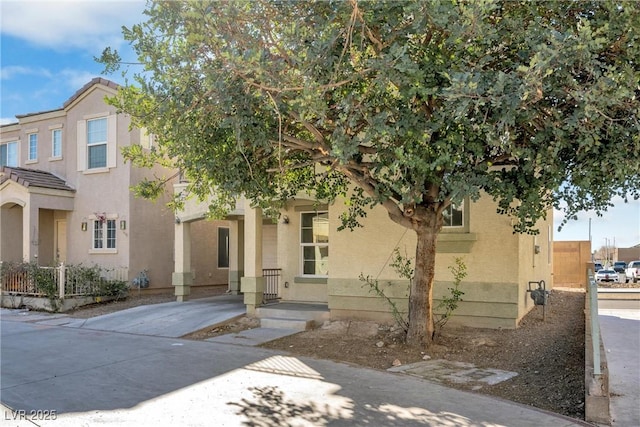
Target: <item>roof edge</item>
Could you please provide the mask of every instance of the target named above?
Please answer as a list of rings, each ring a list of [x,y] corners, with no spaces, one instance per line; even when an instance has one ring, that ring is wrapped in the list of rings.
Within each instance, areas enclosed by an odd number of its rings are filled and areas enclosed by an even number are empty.
[[[66,108],[82,95],[85,92],[92,87],[96,85],[102,85],[116,90],[122,86],[110,80],[100,77],[96,77],[86,84],[81,88],[74,93],[71,97],[64,102],[62,110]]]

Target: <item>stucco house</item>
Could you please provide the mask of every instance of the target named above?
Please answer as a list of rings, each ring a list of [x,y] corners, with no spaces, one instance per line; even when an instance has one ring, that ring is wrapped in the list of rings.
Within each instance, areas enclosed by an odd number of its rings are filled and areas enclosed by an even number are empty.
[[[331,320],[356,319],[392,322],[393,318],[388,304],[358,278],[369,276],[385,287],[386,296],[393,299],[401,311],[408,307],[408,281],[403,281],[388,262],[396,247],[403,256],[414,257],[415,245],[414,233],[390,221],[384,207],[374,208],[362,222],[363,227],[352,231],[338,231],[343,204],[324,205],[311,198],[300,197],[289,201],[276,224],[264,217],[259,209],[253,209],[246,200],[239,200],[236,210],[229,214],[230,264],[230,290],[243,293],[248,314],[255,315],[265,303],[273,301],[327,306]],[[468,274],[459,287],[463,292],[462,301],[449,323],[476,327],[513,328],[535,306],[528,289],[535,289],[543,279],[547,290],[552,289],[553,239],[553,212],[549,211],[545,219],[538,222],[539,235],[513,234],[511,218],[496,213],[496,203],[487,195],[474,202],[467,200],[457,209],[451,210],[450,220],[438,238],[434,295],[435,306],[448,292],[454,278],[449,269],[458,257],[463,258]],[[190,229],[201,217],[207,205],[192,202],[176,215],[183,220],[176,225],[176,255],[196,236]],[[177,295],[188,294],[189,258],[188,253],[174,273],[174,283]],[[269,273],[274,268],[280,276],[275,288]],[[184,185],[177,185],[176,192],[184,191]]]
[[[167,198],[154,202],[135,197],[130,188],[146,177],[175,175],[175,171],[158,168],[151,170],[138,168],[123,159],[121,148],[138,143],[149,150],[155,141],[141,129],[130,129],[130,118],[116,112],[116,108],[105,103],[105,97],[115,95],[118,85],[104,78],[95,78],[82,87],[57,109],[17,116],[17,123],[0,126],[0,261],[34,261],[43,266],[49,266],[57,263],[95,265],[118,272],[118,278],[130,282],[145,269],[149,278],[148,292],[161,289],[171,290],[171,275],[174,270],[173,235],[175,215],[166,205]],[[227,248],[223,245],[220,251],[215,237],[219,228],[227,228],[226,222],[202,222],[198,234],[212,237],[197,243],[193,250],[196,255],[190,268],[196,272],[194,285],[227,284],[228,267],[225,263]]]

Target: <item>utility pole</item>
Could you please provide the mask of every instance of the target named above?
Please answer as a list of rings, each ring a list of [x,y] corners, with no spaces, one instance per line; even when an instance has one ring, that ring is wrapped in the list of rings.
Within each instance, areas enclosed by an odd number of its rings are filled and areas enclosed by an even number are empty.
[[[591,241],[591,218],[589,218],[589,252],[591,252],[591,262],[593,262],[594,261],[593,256],[593,244]]]

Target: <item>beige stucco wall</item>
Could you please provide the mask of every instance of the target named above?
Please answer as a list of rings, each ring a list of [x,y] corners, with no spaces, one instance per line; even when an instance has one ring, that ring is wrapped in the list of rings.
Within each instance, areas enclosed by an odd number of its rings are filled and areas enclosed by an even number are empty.
[[[120,229],[119,224],[121,220],[129,221],[130,202],[129,192],[130,178],[129,174],[130,163],[125,165],[120,149],[131,144],[128,118],[122,115],[117,117],[116,132],[117,150],[116,167],[99,172],[89,171],[78,171],[77,144],[78,121],[87,119],[87,117],[105,113],[112,115],[116,114],[115,108],[104,103],[104,96],[115,94],[113,90],[101,87],[93,87],[67,107],[67,120],[65,126],[64,139],[66,143],[65,160],[68,181],[76,190],[75,210],[70,215],[67,227],[69,242],[68,263],[88,262],[109,268],[129,267],[130,245],[130,227],[124,230]],[[91,250],[92,242],[91,219],[97,213],[104,213],[116,219],[116,253],[110,253]],[[82,231],[81,222],[88,222],[88,230]]]
[[[192,236],[191,243],[191,266],[193,275],[193,282],[194,286],[214,285],[228,284],[228,268],[218,268],[218,228],[222,227],[229,228],[228,221],[202,220],[192,222],[191,229]]]
[[[511,218],[496,214],[496,204],[487,196],[477,202],[469,204],[466,229],[444,230],[439,239],[435,269],[434,304],[438,304],[441,298],[448,295],[453,277],[448,268],[455,264],[455,257],[461,257],[467,268],[468,275],[460,286],[465,293],[455,317],[449,322],[476,326],[512,328],[534,306],[526,290],[528,281],[544,279],[550,287],[551,281],[550,233],[551,215],[539,224],[541,234],[535,237],[528,235],[513,235]],[[392,319],[388,305],[378,297],[358,278],[361,274],[376,279],[384,287],[390,282],[395,283],[386,292],[396,303],[399,308],[406,311],[408,294],[408,282],[399,280],[397,273],[388,265],[394,249],[398,247],[403,255],[415,258],[415,233],[392,222],[383,208],[378,207],[367,212],[367,217],[361,221],[364,227],[353,230],[336,231],[341,223],[339,217],[343,207],[338,203],[329,207],[330,244],[329,249],[329,276],[326,280],[300,278],[300,245],[299,241],[300,213],[305,205],[312,211],[312,201],[291,201],[282,213],[290,219],[288,225],[280,221],[278,235],[279,261],[283,274],[281,283],[287,283],[288,287],[281,287],[282,300],[327,302],[334,318]],[[534,244],[540,245],[540,253],[534,255]]]
[[[300,276],[301,266],[300,255],[300,224],[301,212],[313,211],[313,201],[301,199],[287,202],[287,209],[282,211],[281,219],[278,223],[277,239],[278,257],[278,265],[282,270],[280,282],[280,291],[282,300],[287,301],[314,302],[328,302],[328,296],[327,280],[319,279],[305,279]],[[334,268],[333,262],[334,256],[332,250],[333,242],[330,241],[329,257],[330,261],[329,270],[331,275]],[[333,227],[330,219],[330,236],[334,235],[335,226]],[[282,220],[286,215],[288,222]]]
[[[19,166],[51,172],[64,179],[76,190],[75,194],[58,192],[58,196],[32,188],[28,191],[16,183],[9,183],[12,188],[2,190],[2,198],[16,198],[3,207],[3,216],[11,221],[2,220],[2,260],[8,252],[6,239],[21,238],[21,233],[10,234],[6,227],[17,222],[19,218],[6,208],[17,202],[47,208],[35,214],[40,217],[38,250],[42,261],[50,262],[55,256],[54,230],[56,221],[66,221],[67,264],[97,264],[108,268],[129,269],[129,281],[144,268],[149,270],[151,287],[170,287],[173,268],[173,236],[174,214],[164,206],[169,199],[168,194],[155,202],[135,198],[129,188],[145,177],[161,176],[173,173],[157,168],[151,170],[135,168],[129,163],[125,163],[121,153],[123,147],[140,142],[140,130],[129,130],[130,121],[126,115],[116,115],[115,108],[106,104],[104,98],[115,94],[115,89],[101,85],[95,85],[76,95],[68,105],[55,111],[21,117],[18,125],[2,126],[1,142],[19,140]],[[115,166],[96,171],[78,170],[78,121],[105,116],[116,117],[116,135]],[[116,251],[92,251],[91,220],[95,214],[103,212],[116,221]],[[38,133],[38,159],[34,162],[27,162],[28,133]],[[62,157],[51,158],[52,129],[62,130]],[[87,223],[87,231],[82,230],[81,223]]]
[[[13,203],[7,203],[0,206],[0,260],[5,260],[9,262],[20,262],[22,259],[22,219],[23,211],[20,205]]]

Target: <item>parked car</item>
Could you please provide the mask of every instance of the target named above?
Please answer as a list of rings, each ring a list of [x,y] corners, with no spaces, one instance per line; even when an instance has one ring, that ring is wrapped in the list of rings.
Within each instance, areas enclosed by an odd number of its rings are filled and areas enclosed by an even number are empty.
[[[625,271],[626,275],[625,283],[632,279],[633,283],[637,283],[640,278],[640,260],[636,260],[638,261],[633,261],[629,263]]]
[[[617,272],[615,270],[611,269],[602,269],[597,272],[596,277],[596,281],[599,282],[619,282],[619,276]]]
[[[616,272],[621,273],[625,273],[625,271],[627,267],[627,263],[623,261],[618,261],[614,263],[613,268]]]
[[[603,269],[603,265],[601,263],[597,262],[595,263],[594,264],[594,269],[596,272],[602,269]]]

